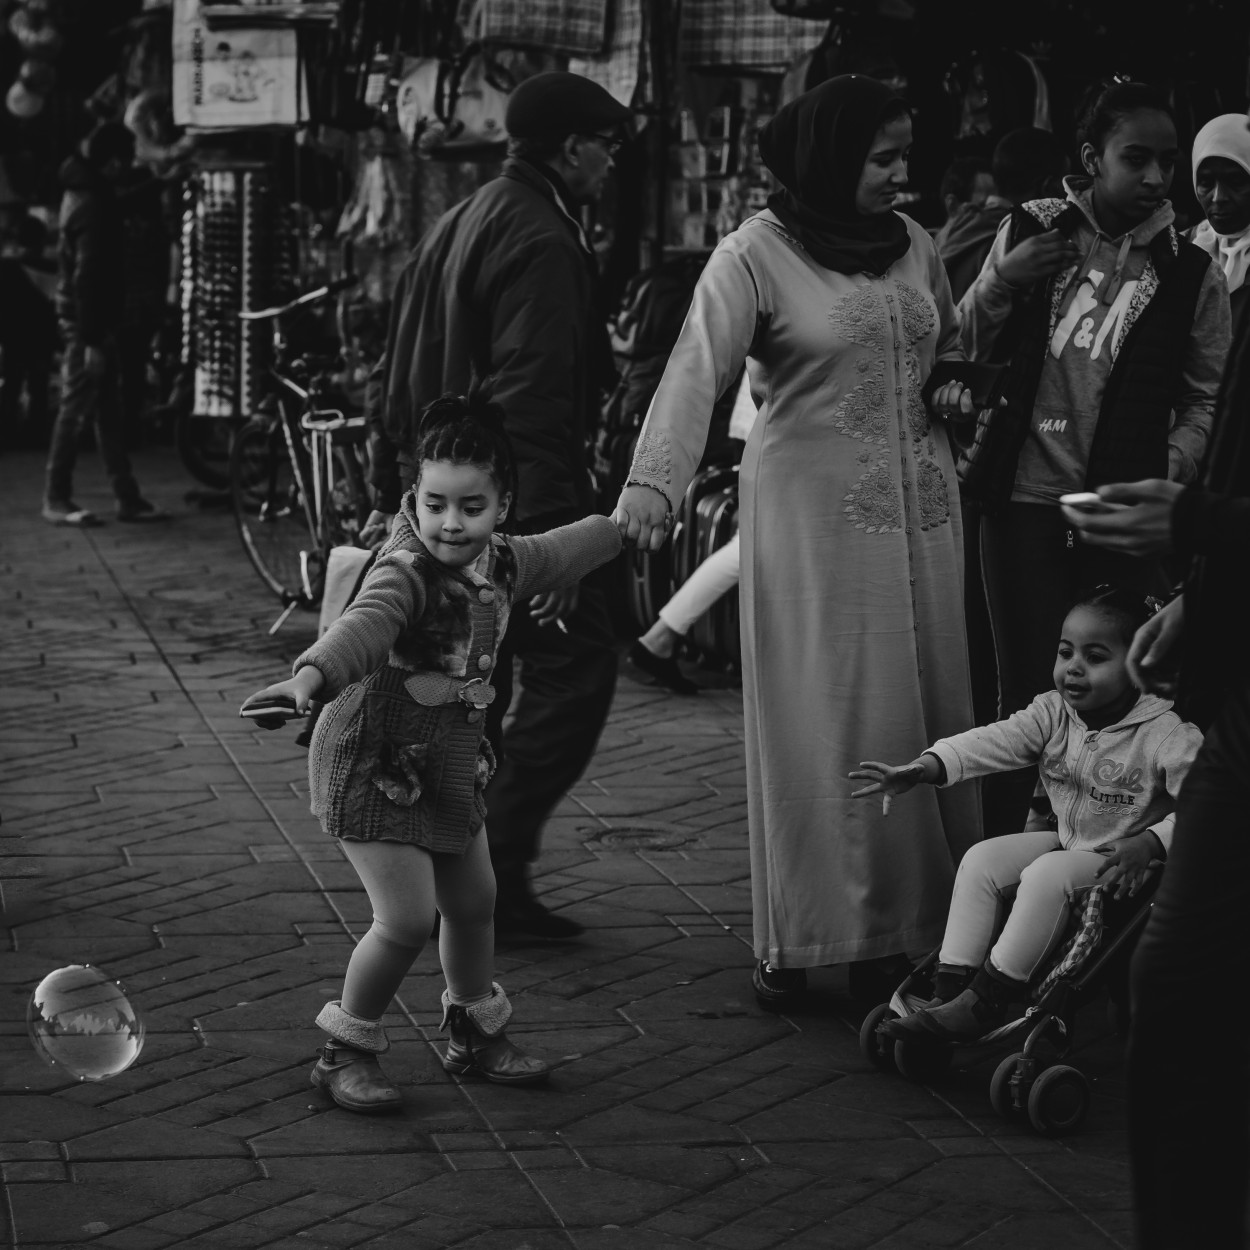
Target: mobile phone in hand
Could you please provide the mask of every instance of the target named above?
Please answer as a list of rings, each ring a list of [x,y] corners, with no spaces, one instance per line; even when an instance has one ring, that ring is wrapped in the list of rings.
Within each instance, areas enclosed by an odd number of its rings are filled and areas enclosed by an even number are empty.
[[[1059,501],[1061,505],[1083,513],[1094,514],[1117,512],[1129,505],[1105,500],[1095,492],[1077,492],[1061,496]]]

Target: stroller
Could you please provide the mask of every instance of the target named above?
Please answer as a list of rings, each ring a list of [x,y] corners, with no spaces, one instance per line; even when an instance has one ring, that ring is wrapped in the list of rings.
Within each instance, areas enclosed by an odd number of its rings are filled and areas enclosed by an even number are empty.
[[[1128,1031],[1128,962],[1137,939],[1145,925],[1160,874],[1155,872],[1135,897],[1116,901],[1105,886],[1090,887],[1073,898],[1074,930],[1050,958],[1048,970],[1040,972],[1028,1010],[972,1043],[949,1043],[925,1039],[894,1040],[879,1031],[884,1022],[911,1014],[934,998],[932,977],[940,952],[933,950],[906,978],[887,1003],[874,1007],[865,1018],[858,1037],[862,1055],[880,1071],[896,1071],[912,1081],[929,1082],[947,1070],[956,1051],[984,1050],[1026,1035],[1022,1048],[1009,1053],[996,1067],[988,1089],[993,1110],[1006,1119],[1026,1122],[1043,1135],[1062,1135],[1076,1131],[1084,1121],[1090,1106],[1089,1082],[1077,1067],[1048,1061],[1042,1052],[1046,1043],[1063,1059],[1072,1048],[1075,1013],[1106,987],[1109,991],[1109,1018],[1120,1034]]]

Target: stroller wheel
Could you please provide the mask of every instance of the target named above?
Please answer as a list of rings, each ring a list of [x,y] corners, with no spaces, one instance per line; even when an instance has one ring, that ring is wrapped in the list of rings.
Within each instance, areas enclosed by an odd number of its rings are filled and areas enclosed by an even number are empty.
[[[895,1071],[894,1054],[895,1042],[879,1033],[879,1026],[886,1021],[897,1018],[897,1014],[887,1002],[871,1009],[864,1020],[859,1033],[859,1045],[861,1053],[865,1060],[880,1071]]]
[[[1079,1070],[1066,1065],[1058,1065],[1047,1069],[1038,1076],[1028,1094],[1028,1113],[1030,1122],[1038,1132],[1049,1135],[1061,1135],[1075,1131],[1083,1122],[1088,1112],[1090,1101],[1090,1093],[1087,1080]]]
[[[1022,1052],[1015,1052],[1003,1059],[996,1068],[989,1085],[989,1095],[992,1107],[997,1114],[1005,1119],[1012,1119],[1027,1112],[1028,1086],[1020,1086],[1018,1095],[1011,1083],[1017,1071],[1020,1062],[1024,1057]]]
[[[919,1083],[926,1083],[942,1075],[949,1068],[953,1053],[951,1045],[941,1042],[921,1042],[906,1040],[896,1040],[894,1044],[894,1064],[900,1074],[909,1080]]]

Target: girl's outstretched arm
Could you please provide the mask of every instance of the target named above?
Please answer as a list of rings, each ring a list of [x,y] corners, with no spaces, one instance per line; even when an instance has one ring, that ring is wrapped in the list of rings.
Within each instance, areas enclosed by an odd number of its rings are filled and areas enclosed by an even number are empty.
[[[594,515],[539,535],[509,538],[508,544],[517,561],[517,581],[514,596],[517,601],[574,584],[596,568],[614,558],[621,549],[622,541],[616,525],[606,516]]]
[[[926,751],[917,759],[907,765],[893,766],[878,761],[861,761],[860,768],[847,774],[850,779],[869,780],[871,784],[851,793],[853,798],[867,797],[880,792],[883,796],[882,805],[882,816],[888,815],[893,797],[907,792],[919,783],[939,784],[945,779],[945,771],[940,759]]]

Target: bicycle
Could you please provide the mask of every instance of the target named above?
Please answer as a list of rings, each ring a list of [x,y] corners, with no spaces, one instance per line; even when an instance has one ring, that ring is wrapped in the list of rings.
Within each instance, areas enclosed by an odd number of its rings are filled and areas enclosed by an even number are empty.
[[[310,291],[283,305],[237,314],[243,321],[272,321],[273,363],[268,367],[267,389],[256,414],[235,432],[230,451],[230,487],[240,535],[246,554],[266,585],[278,596],[284,608],[268,632],[274,634],[297,608],[315,609],[321,601],[329,552],[334,546],[359,545],[359,533],[370,511],[364,477],[367,454],[366,418],[348,415],[346,398],[334,392],[329,375],[336,358],[293,353],[283,331],[284,316],[323,302],[358,282],[349,276]]]

